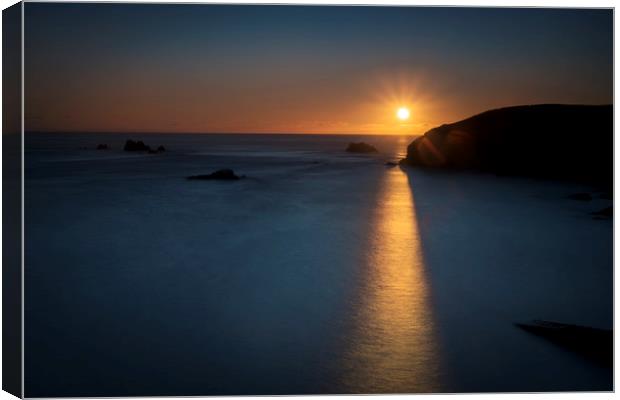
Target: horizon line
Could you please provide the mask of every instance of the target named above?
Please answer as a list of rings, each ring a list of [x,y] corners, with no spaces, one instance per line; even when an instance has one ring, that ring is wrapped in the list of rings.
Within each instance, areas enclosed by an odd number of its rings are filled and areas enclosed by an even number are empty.
[[[420,136],[424,134],[411,133],[407,134],[391,133],[343,133],[297,132],[195,132],[186,131],[182,132],[164,131],[101,131],[97,130],[93,131],[71,131],[55,130],[51,131],[37,130],[22,130],[23,135],[30,134],[134,134],[138,135],[142,134],[146,135],[151,134],[206,135],[310,135],[333,136],[350,136],[354,135],[363,136]]]

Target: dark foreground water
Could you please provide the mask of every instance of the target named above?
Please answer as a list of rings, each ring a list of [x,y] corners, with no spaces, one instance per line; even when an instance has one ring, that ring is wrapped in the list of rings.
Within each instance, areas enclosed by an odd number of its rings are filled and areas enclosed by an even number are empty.
[[[584,188],[575,185],[481,175],[387,168],[383,162],[401,158],[411,138],[385,137],[265,135],[67,135],[33,134],[26,136],[25,360],[26,396],[176,395],[612,390],[612,372],[514,327],[513,322],[543,319],[607,328],[612,328],[612,221],[592,219],[588,213],[610,205],[608,199],[578,202],[565,197]],[[185,176],[206,173],[228,167],[248,177],[238,182],[186,181]],[[152,155],[122,152],[123,141],[131,137],[168,148],[165,154]],[[359,156],[342,151],[353,140],[366,140],[381,149],[380,155]],[[99,142],[113,146],[109,151],[92,150]]]

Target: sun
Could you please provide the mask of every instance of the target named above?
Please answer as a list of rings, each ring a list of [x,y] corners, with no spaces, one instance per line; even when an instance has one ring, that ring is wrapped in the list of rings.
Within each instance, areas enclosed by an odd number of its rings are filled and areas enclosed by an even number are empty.
[[[397,110],[396,114],[397,118],[402,121],[409,119],[410,113],[409,109],[405,107],[401,107]]]

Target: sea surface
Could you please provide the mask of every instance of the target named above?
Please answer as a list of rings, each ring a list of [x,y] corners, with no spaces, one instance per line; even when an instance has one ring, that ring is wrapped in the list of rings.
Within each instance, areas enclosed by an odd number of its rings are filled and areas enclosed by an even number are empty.
[[[613,221],[595,220],[589,213],[611,205],[611,200],[574,201],[566,196],[591,189],[580,185],[482,174],[389,167],[383,164],[403,157],[412,138],[396,136],[97,134],[30,134],[25,135],[25,389],[27,397],[163,395],[380,393],[612,390],[612,372],[516,327],[513,323],[541,319],[605,328],[612,328],[613,266]],[[247,178],[237,181],[187,181],[185,176],[208,173],[226,167]],[[167,152],[153,155],[121,151],[126,139],[140,139],[153,146],[165,145]],[[381,150],[376,156],[345,153],[348,142],[364,140]],[[111,150],[94,150],[100,142],[111,146]]]

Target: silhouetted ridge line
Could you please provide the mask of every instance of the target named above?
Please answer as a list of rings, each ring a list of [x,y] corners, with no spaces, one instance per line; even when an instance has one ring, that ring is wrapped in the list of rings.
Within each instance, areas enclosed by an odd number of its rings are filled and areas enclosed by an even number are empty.
[[[557,179],[566,179],[598,184],[610,188],[613,182],[613,105],[573,105],[545,104],[508,107],[487,111],[455,123],[445,124],[430,130],[409,144],[406,157],[400,163],[420,166],[462,169],[473,169],[505,175],[515,175]]]

